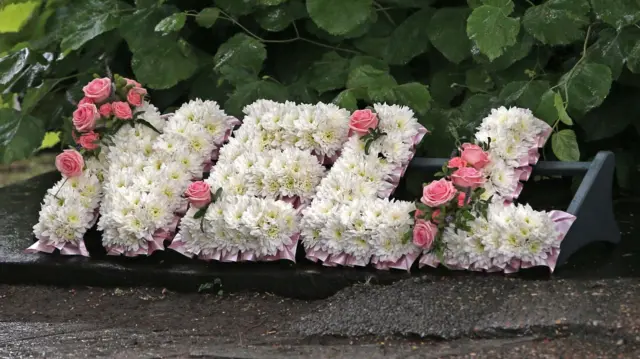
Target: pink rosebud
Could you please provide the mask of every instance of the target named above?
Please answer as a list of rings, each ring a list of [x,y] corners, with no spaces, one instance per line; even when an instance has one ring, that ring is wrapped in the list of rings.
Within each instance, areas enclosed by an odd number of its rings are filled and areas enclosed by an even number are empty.
[[[438,222],[437,218],[440,214],[441,213],[440,209],[437,209],[432,212],[431,220],[435,223],[439,223],[439,220]]]
[[[424,212],[423,212],[418,209],[417,208],[414,214],[414,219],[418,219],[422,217],[424,214]]]
[[[70,150],[65,150],[60,154],[56,156],[55,162],[56,168],[60,171],[63,176],[68,177],[73,177],[80,176],[82,173],[84,165],[84,161],[82,155],[78,151],[69,149]]]
[[[117,118],[125,120],[130,119],[132,119],[132,112],[129,104],[125,102],[119,101],[112,103],[112,109],[114,114]]]
[[[94,130],[96,121],[99,117],[98,111],[95,105],[91,103],[86,103],[78,106],[78,107],[73,113],[73,117],[72,121],[75,127],[78,131],[83,132]]]
[[[460,192],[458,195],[457,200],[458,207],[463,207],[465,204],[466,194],[464,192]]]
[[[79,145],[88,150],[93,150],[97,149],[99,145],[98,142],[99,138],[99,134],[95,132],[91,131],[84,134],[80,136],[80,138],[76,141]]]
[[[99,109],[99,112],[102,117],[110,117],[112,113],[112,106],[110,103],[106,103],[102,105],[101,105]]]
[[[126,82],[127,85],[134,85],[136,87],[142,87],[142,85],[138,82],[132,79],[124,78]]]
[[[483,174],[475,168],[471,167],[465,167],[456,170],[451,176],[452,182],[459,187],[475,189],[481,186],[485,183],[485,178]]]
[[[206,182],[202,181],[197,181],[191,183],[185,193],[185,195],[188,199],[192,206],[196,208],[201,208],[205,206],[211,202],[211,195],[210,186]]]
[[[108,78],[99,78],[91,81],[91,82],[82,88],[86,98],[92,99],[95,103],[99,103],[105,100],[111,95],[112,89],[111,80]]]
[[[444,204],[448,202],[455,197],[457,191],[451,182],[444,178],[437,181],[433,181],[423,188],[423,195],[421,199],[421,202],[430,207],[437,207]]]
[[[142,105],[144,95],[148,94],[146,93],[148,92],[144,89],[139,87],[134,87],[129,90],[127,94],[127,100],[130,104],[134,106],[138,106]]]
[[[460,168],[465,167],[467,166],[467,162],[460,157],[453,157],[448,161],[447,166],[449,168]]]
[[[431,248],[438,232],[438,228],[433,222],[429,221],[422,220],[418,220],[415,224],[413,231],[413,243],[417,246],[426,250]]]
[[[366,135],[369,131],[369,129],[373,129],[378,126],[378,122],[377,115],[368,109],[363,110],[358,110],[354,112],[351,116],[349,125],[350,129],[360,135]]]
[[[86,97],[84,97],[79,101],[78,106],[84,104],[92,104],[95,102],[91,99]]]
[[[485,167],[489,162],[489,156],[480,146],[473,144],[469,143],[465,143],[461,145],[462,151],[461,158],[465,161],[470,165],[477,169],[481,169]]]

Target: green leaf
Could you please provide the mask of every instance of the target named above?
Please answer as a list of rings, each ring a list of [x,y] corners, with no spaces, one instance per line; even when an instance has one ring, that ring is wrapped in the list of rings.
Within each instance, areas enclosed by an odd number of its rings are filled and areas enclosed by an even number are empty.
[[[128,25],[120,28],[120,32],[125,39],[133,55],[131,62],[132,68],[136,79],[151,89],[166,89],[172,87],[181,81],[190,78],[198,69],[198,59],[191,45],[174,33],[163,35],[155,32],[155,25],[169,13],[173,13],[172,9],[161,8],[150,10],[140,10],[124,20]]]
[[[390,37],[386,36],[379,37],[375,36],[370,36],[368,35],[358,39],[355,39],[353,43],[356,48],[364,53],[381,59],[386,58],[387,54],[387,50],[390,41]]]
[[[554,108],[556,109],[558,116],[559,120],[563,123],[569,126],[573,125],[573,121],[572,120],[569,116],[565,108],[565,105],[561,95],[555,92],[554,97]]]
[[[369,19],[371,13],[373,2],[372,0],[351,0],[347,1],[339,0],[307,0],[306,4],[308,13],[313,22],[332,35],[343,35],[348,33],[364,23]]]
[[[117,28],[120,24],[121,18],[119,12],[130,8],[129,5],[123,2],[112,0],[84,0],[69,8],[72,12],[61,32],[62,40],[60,44],[63,51],[78,50],[87,42],[104,33]]]
[[[416,82],[413,82],[400,85],[394,88],[394,92],[398,104],[407,106],[418,113],[423,115],[431,108],[431,96],[427,86]]]
[[[533,80],[531,81],[518,81],[507,84],[500,92],[499,97],[501,103],[505,105],[515,104],[520,107],[531,109],[537,108],[542,96],[550,87],[547,81]]]
[[[524,29],[542,43],[552,45],[564,45],[569,44],[584,38],[585,33],[583,28],[590,23],[589,15],[590,7],[587,0],[549,0],[540,5],[531,7],[527,9],[522,20]]]
[[[630,71],[634,73],[640,73],[640,42],[637,42],[630,50],[628,53],[627,60],[627,66]]]
[[[473,10],[467,21],[467,35],[476,45],[480,52],[484,54],[492,61],[504,53],[506,48],[515,44],[520,28],[520,23],[518,19],[511,18],[506,16],[501,8],[487,5],[483,5]]]
[[[199,219],[204,217],[207,211],[208,207],[209,206],[206,206],[201,208],[194,214],[193,218],[195,219]]]
[[[17,32],[21,30],[31,17],[34,11],[41,3],[41,1],[27,1],[19,3],[7,4],[9,5],[0,4],[0,33],[8,33]]]
[[[583,117],[574,117],[576,124],[582,128],[580,139],[587,142],[594,141],[598,141],[613,137],[625,131],[632,124],[638,124],[640,117],[640,89],[620,86],[614,86],[609,95],[601,105],[588,113]],[[613,145],[616,146],[620,143],[615,140]]]
[[[559,118],[559,113],[555,106],[556,96],[560,96],[558,93],[550,89],[545,92],[541,97],[539,105],[533,111],[534,115],[538,118],[553,126]]]
[[[585,113],[602,104],[602,103],[609,93],[612,82],[612,77],[611,70],[606,66],[601,64],[584,62],[575,67],[573,71],[565,75],[560,79],[560,83],[566,86],[568,95],[567,103],[569,108],[581,113]]]
[[[580,157],[580,153],[575,132],[570,129],[566,129],[555,133],[554,132],[551,138],[553,152],[559,160],[564,161],[579,161]]]
[[[46,132],[39,147],[38,148],[39,150],[52,148],[61,142],[61,133],[62,132],[59,131],[55,132]]]
[[[451,101],[457,96],[461,94],[464,90],[464,86],[456,86],[465,83],[465,75],[457,67],[451,66],[434,73],[431,77],[429,83],[430,92],[433,100],[443,107],[450,107]]]
[[[349,60],[344,58],[334,51],[331,51],[324,54],[321,59],[313,64],[309,71],[309,85],[320,93],[323,93],[332,90],[344,88],[347,79],[349,64]]]
[[[258,4],[260,5],[267,6],[274,6],[279,5],[288,1],[289,0],[258,0]]]
[[[515,7],[515,5],[512,0],[481,0],[482,4],[484,5],[488,5],[500,8],[502,12],[506,15],[508,15],[512,13]]]
[[[349,65],[349,72],[356,68],[366,65],[369,65],[375,68],[385,72],[389,72],[389,68],[388,64],[384,61],[374,57],[370,56],[362,56],[358,55],[351,58]]]
[[[633,0],[591,0],[593,11],[596,15],[597,18],[617,29],[621,29],[625,26],[634,24],[640,21],[640,2]]]
[[[147,121],[143,119],[136,119],[135,123],[136,122],[139,123],[149,128],[155,132],[159,134],[162,134],[162,132],[161,132],[150,123]]]
[[[357,100],[355,95],[355,91],[351,90],[343,90],[333,99],[332,103],[333,103],[342,108],[352,111],[358,109]]]
[[[485,66],[487,70],[493,72],[507,70],[513,65],[519,61],[525,59],[531,52],[535,41],[532,36],[523,31],[521,32],[515,45],[506,48],[503,54],[491,62],[486,56],[480,54],[474,55],[474,59],[479,63]]]
[[[467,36],[466,29],[467,18],[470,16],[470,9],[465,7],[444,7],[435,12],[427,26],[427,34],[429,39],[435,48],[439,51],[450,61],[457,64],[471,56],[471,42]]]
[[[428,37],[429,31],[426,25],[429,21],[434,11],[428,8],[419,11],[413,14],[395,28],[391,36],[387,46],[385,60],[392,65],[405,65],[413,58],[427,51],[429,46]]]
[[[347,88],[366,88],[395,87],[397,84],[394,78],[387,72],[375,68],[370,65],[364,65],[350,71],[347,81]]]
[[[491,77],[484,67],[476,67],[466,71],[465,76],[465,82],[470,91],[475,92],[486,92],[493,88],[495,84],[494,83]]]
[[[6,85],[10,83],[20,72],[28,66],[28,58],[30,53],[29,49],[25,48],[20,50],[10,53],[0,58],[0,85]]]
[[[237,86],[235,90],[230,96],[225,105],[225,109],[230,115],[239,116],[242,114],[242,109],[247,105],[259,99],[266,99],[281,102],[285,102],[289,96],[286,88],[282,85],[273,81],[267,80],[260,80]]]
[[[53,89],[61,80],[45,80],[38,87],[34,87],[30,88],[26,91],[25,95],[21,103],[21,110],[23,113],[30,114],[31,112],[46,95],[53,90]]]
[[[255,10],[258,5],[258,0],[215,0],[215,4],[220,8],[230,15],[238,17],[250,14]]]
[[[290,1],[277,6],[273,6],[265,8],[255,14],[255,18],[262,28],[268,31],[277,32],[284,30],[295,20],[308,17],[303,3],[299,1]]]
[[[5,163],[9,163],[28,158],[40,147],[42,139],[45,134],[44,124],[41,120],[32,116],[22,114],[14,109],[6,108],[0,108],[0,162]]]
[[[182,12],[178,12],[171,15],[161,20],[155,27],[155,32],[160,32],[166,35],[171,32],[177,32],[181,30],[184,26],[186,21],[186,14]]]
[[[264,45],[257,40],[243,33],[238,33],[232,37],[219,47],[214,57],[215,69],[226,80],[233,84],[237,85],[249,82],[255,81],[262,68],[263,63],[267,55]]]
[[[211,28],[215,23],[219,17],[220,13],[220,9],[212,7],[206,8],[200,11],[197,15],[195,20],[197,24],[203,27],[207,28]]]
[[[618,33],[614,30],[610,28],[606,28],[598,34],[598,40],[587,49],[587,61],[607,65],[611,70],[613,79],[617,79],[620,75],[629,54],[640,38],[640,30],[636,28],[626,28]]]

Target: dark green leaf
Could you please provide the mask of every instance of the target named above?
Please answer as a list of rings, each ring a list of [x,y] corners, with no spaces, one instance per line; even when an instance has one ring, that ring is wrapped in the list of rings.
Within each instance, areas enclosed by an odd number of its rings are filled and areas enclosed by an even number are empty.
[[[177,32],[181,30],[184,26],[186,21],[186,14],[182,12],[178,12],[171,15],[161,20],[155,27],[155,32],[160,32],[164,34],[167,34],[171,32]]]
[[[580,152],[578,147],[576,135],[574,131],[570,129],[566,129],[555,133],[554,132],[551,139],[552,141],[552,149],[557,158],[563,161],[579,161],[580,157]]]
[[[474,68],[467,70],[465,74],[465,79],[466,85],[470,91],[475,92],[486,92],[494,87],[494,83],[491,77],[484,67],[474,67]]]
[[[544,121],[550,125],[553,126],[559,118],[558,112],[555,106],[556,96],[560,96],[558,93],[552,90],[547,90],[542,96],[538,105],[533,112],[536,117]]]
[[[258,5],[258,0],[215,0],[214,2],[216,6],[217,6],[223,10],[229,15],[237,17],[247,15],[251,13],[255,10]]]
[[[575,117],[574,120],[582,129],[581,140],[588,141],[597,141],[610,138],[624,131],[634,122],[637,123],[640,118],[640,89],[618,86],[614,86],[609,95],[599,107],[593,109],[583,117]]]
[[[0,85],[6,85],[10,83],[28,64],[29,49],[26,48],[7,54],[0,58]]]
[[[612,26],[617,29],[621,29],[625,26],[634,24],[640,21],[640,3],[636,0],[591,0],[593,11],[596,14],[597,18]]]
[[[430,79],[429,87],[432,98],[442,107],[450,107],[450,104],[453,99],[464,91],[464,86],[459,86],[465,82],[465,74],[456,67],[450,66],[434,73]]]
[[[214,7],[210,7],[204,9],[199,12],[195,19],[197,24],[203,27],[208,28],[212,27],[215,23],[219,17],[220,13],[220,9]]]
[[[348,33],[364,23],[369,19],[371,13],[373,0],[351,0],[347,1],[339,0],[307,0],[306,5],[310,18],[321,28],[333,35],[343,35]]]
[[[506,48],[503,54],[491,62],[486,56],[479,54],[474,56],[475,61],[486,67],[488,71],[496,72],[497,71],[509,70],[511,66],[530,55],[535,41],[532,36],[523,31],[521,32],[515,45]],[[536,52],[540,53],[541,51]]]
[[[346,109],[352,111],[356,110],[358,107],[357,103],[357,99],[355,95],[355,91],[351,90],[343,90],[334,98],[332,102],[338,106]]]
[[[257,40],[243,33],[238,33],[231,38],[219,47],[214,57],[215,66],[215,70],[220,73],[223,78],[231,83],[237,85],[253,81],[257,79],[267,55],[264,45]]]
[[[598,34],[598,40],[587,49],[587,59],[591,62],[607,65],[611,70],[613,79],[617,79],[621,73],[628,55],[632,50],[633,46],[638,43],[640,36],[640,30],[636,28],[623,29],[619,34],[614,29],[606,28]]]
[[[380,37],[376,36],[364,36],[361,38],[354,40],[354,46],[359,50],[369,55],[382,59],[387,57],[387,47],[389,46],[390,38],[389,36],[384,36]]]
[[[362,56],[358,55],[351,58],[349,65],[349,71],[354,69],[365,65],[369,65],[377,69],[385,72],[389,72],[389,68],[388,64],[384,61],[374,57],[368,56]]]
[[[391,87],[395,87],[397,84],[395,80],[389,73],[375,68],[370,65],[365,65],[354,69],[349,73],[347,81],[347,88],[372,88]]]
[[[627,68],[634,73],[640,73],[640,42],[636,42],[636,44],[629,50],[627,58]]]
[[[43,121],[32,116],[22,114],[11,108],[0,108],[0,162],[5,163],[9,163],[30,157],[36,149],[38,149],[45,134],[45,130]]]
[[[204,217],[207,211],[208,207],[209,206],[206,206],[201,208],[194,214],[193,218],[195,219],[199,219]]]
[[[488,5],[484,5],[474,9],[468,19],[466,31],[469,38],[473,41],[483,55],[484,54],[492,61],[504,53],[506,48],[515,44],[520,28],[520,24],[519,20],[506,16],[502,9],[498,7]]]
[[[585,113],[598,106],[602,103],[609,93],[612,82],[611,70],[606,66],[601,64],[585,62],[579,65],[572,71],[562,77],[560,83],[567,87],[568,98],[567,100],[569,108],[581,113]]]
[[[532,109],[537,108],[542,96],[550,87],[547,81],[533,80],[531,81],[518,81],[507,84],[501,91],[499,97],[502,104],[506,105],[515,104],[520,107]]]
[[[285,29],[295,20],[307,17],[305,6],[301,1],[296,0],[292,0],[277,6],[270,7],[260,10],[255,16],[256,20],[263,29],[274,32],[278,32]]]
[[[68,8],[73,11],[61,33],[62,41],[60,45],[63,51],[77,50],[90,40],[106,32],[117,28],[120,24],[120,12],[131,7],[126,3],[114,0],[84,0]]]
[[[334,51],[325,53],[320,60],[314,63],[309,71],[310,78],[309,81],[309,85],[320,93],[323,93],[332,90],[344,88],[347,79],[349,63],[348,59],[344,58]]]
[[[416,82],[413,82],[394,87],[394,91],[397,102],[399,104],[407,106],[418,113],[423,115],[431,108],[431,97],[427,86]]]
[[[417,12],[410,16],[395,29],[391,35],[390,40],[387,46],[385,60],[389,63],[395,65],[402,65],[406,64],[415,57],[427,51],[429,43],[427,40],[429,32],[428,27],[424,25],[427,24],[433,14],[433,9],[427,8]]]
[[[469,8],[455,7],[446,7],[437,10],[431,18],[427,27],[429,40],[448,60],[457,64],[471,56],[471,42],[467,36],[466,29],[467,19],[471,12]]]
[[[221,187],[217,189],[215,193],[213,199],[214,197],[214,202],[218,200],[221,196],[223,192],[223,188]]]
[[[366,155],[370,155],[369,154],[370,147],[374,141],[373,139],[367,139],[365,142],[365,144],[364,151]]]
[[[545,44],[554,45],[565,45],[583,39],[585,35],[584,27],[590,23],[589,15],[590,7],[587,0],[549,0],[540,5],[531,7],[526,11],[522,21],[524,29],[538,40]]]
[[[164,36],[154,31],[155,25],[170,13],[171,9],[160,8],[151,10],[141,10],[124,20],[128,25],[120,28],[120,32],[127,42],[133,54],[131,63],[136,79],[150,88],[157,89],[164,89],[172,87],[181,81],[190,77],[196,72],[198,65],[198,59],[191,45],[173,33]]]
[[[279,5],[288,1],[290,0],[257,0],[258,2],[258,4],[266,6],[272,6]]]
[[[159,134],[163,134],[161,132],[150,123],[147,121],[143,119],[137,119],[135,122],[139,123],[149,128],[155,132]]]
[[[230,115],[241,116],[243,107],[259,99],[265,99],[282,102],[287,101],[289,96],[286,88],[282,85],[273,81],[267,80],[260,80],[241,85],[239,85],[231,95],[225,104],[225,109]]]

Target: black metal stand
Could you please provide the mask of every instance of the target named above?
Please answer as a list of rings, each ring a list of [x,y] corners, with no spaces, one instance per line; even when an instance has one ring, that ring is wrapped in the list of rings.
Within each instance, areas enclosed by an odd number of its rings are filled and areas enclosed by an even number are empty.
[[[604,241],[614,243],[619,243],[621,239],[621,233],[614,216],[612,197],[612,192],[615,164],[615,158],[613,153],[608,151],[600,151],[592,162],[549,162],[543,161],[534,166],[533,174],[552,176],[578,176],[585,175],[566,212],[575,215],[577,218],[561,245],[561,250],[557,265],[563,265],[571,255],[591,242]],[[447,159],[415,158],[408,167],[428,172],[438,172]]]

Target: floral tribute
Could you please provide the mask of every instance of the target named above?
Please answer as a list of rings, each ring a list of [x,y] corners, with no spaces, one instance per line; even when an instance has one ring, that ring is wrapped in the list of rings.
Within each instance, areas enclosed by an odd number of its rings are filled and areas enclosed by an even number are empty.
[[[378,269],[398,268],[408,270],[419,255],[420,250],[405,233],[410,230],[413,220],[410,213],[416,209],[413,203],[388,199],[413,156],[416,146],[427,132],[418,122],[409,108],[376,103],[373,108],[353,112],[349,124],[351,136],[328,174],[320,183],[316,197],[309,208],[303,210],[302,236],[307,258],[313,261],[322,261],[325,266],[365,266],[373,262]]]
[[[325,175],[324,163],[331,163],[340,151],[348,137],[349,112],[332,105],[319,103],[315,105],[287,103],[260,100],[244,108],[245,117],[242,125],[234,133],[228,144],[221,148],[218,161],[209,178],[191,185],[185,194],[192,205],[180,224],[180,232],[169,247],[189,257],[196,256],[203,260],[236,261],[264,261],[282,259],[294,261],[300,230],[300,211],[310,203],[315,194],[315,189]]]
[[[195,100],[185,104],[165,121],[153,106],[143,104],[139,112],[140,118],[153,126],[135,125],[125,131],[121,131],[114,137],[107,156],[109,165],[105,183],[105,197],[98,226],[103,232],[103,245],[110,255],[138,256],[150,254],[157,250],[164,250],[163,241],[173,239],[179,219],[187,210],[187,201],[183,195],[191,183],[202,178],[204,172],[209,170],[218,156],[218,150],[227,139],[234,126],[240,124],[238,120],[225,114],[214,101]],[[154,127],[161,131],[151,131]]]
[[[450,159],[439,174],[442,178],[425,185],[415,213],[415,222],[412,233],[413,243],[423,249],[420,265],[437,266],[441,263],[451,269],[462,269],[480,271],[502,271],[509,273],[525,268],[542,265],[554,269],[559,253],[560,244],[575,219],[573,215],[559,211],[546,212],[533,210],[530,206],[511,203],[519,194],[522,186],[519,180],[526,180],[532,171],[529,165],[538,162],[537,149],[543,146],[549,134],[549,127],[526,110],[517,108],[495,110],[483,121],[476,136],[477,144],[466,143],[461,145],[458,155]]]
[[[138,114],[146,107],[144,99],[147,92],[137,81],[122,77],[116,74],[113,79],[96,77],[83,88],[84,96],[79,102],[71,120],[73,124],[73,137],[77,145],[77,149],[68,149],[56,157],[56,166],[63,177],[45,196],[38,223],[34,227],[34,233],[38,241],[26,250],[29,252],[45,252],[50,253],[57,249],[64,255],[89,255],[82,239],[87,230],[97,222],[99,208],[103,195],[103,182],[107,169],[108,145],[113,139],[123,135],[121,129],[128,124],[127,128],[141,126],[152,132],[158,131],[154,126]]]

